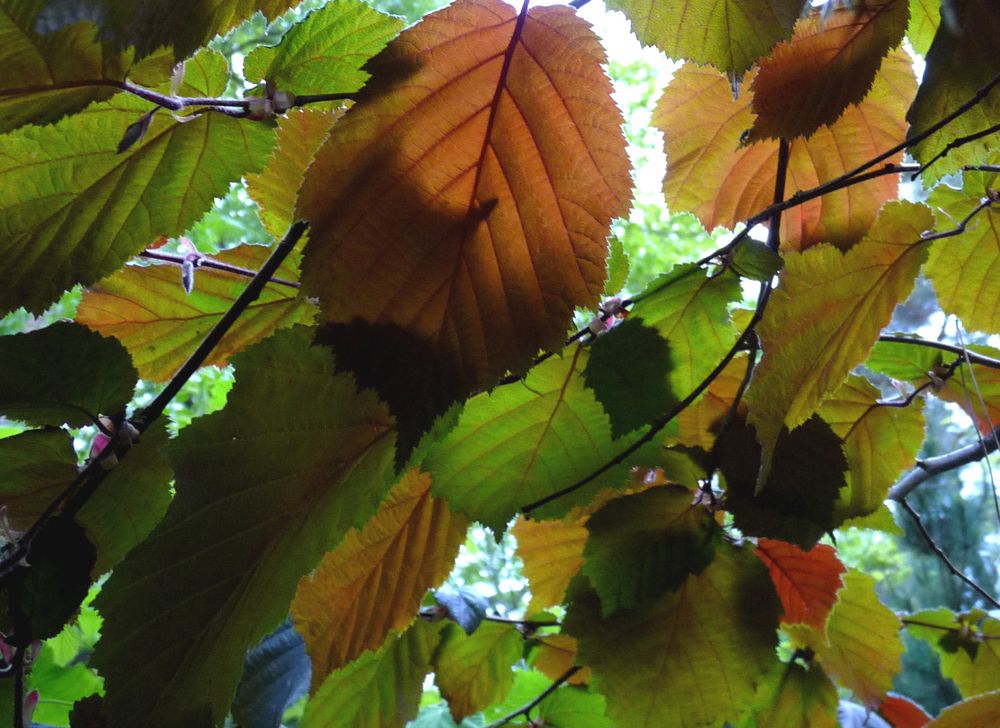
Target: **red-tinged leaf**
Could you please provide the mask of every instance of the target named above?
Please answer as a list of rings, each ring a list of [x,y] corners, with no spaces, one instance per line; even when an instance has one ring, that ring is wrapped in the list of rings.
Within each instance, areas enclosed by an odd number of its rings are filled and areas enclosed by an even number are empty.
[[[594,306],[603,288],[610,220],[627,212],[631,185],[620,114],[601,66],[606,57],[593,31],[568,7],[535,7],[518,14],[501,0],[460,0],[405,31],[365,67],[373,76],[356,105],[336,124],[306,175],[297,213],[313,222],[302,271],[306,290],[321,299],[322,317],[329,325],[320,337],[338,352],[340,364],[356,372],[362,385],[376,387],[398,418],[408,445],[453,399],[494,383],[506,370],[524,371],[540,348],[557,348],[577,306]]]
[[[182,288],[177,267],[172,265],[127,266],[84,293],[77,315],[77,321],[104,335],[116,337],[129,351],[141,377],[155,381],[165,381],[174,374],[190,353],[228,310],[250,281],[248,277],[207,267],[200,267],[191,293]],[[271,282],[246,310],[204,361],[205,365],[224,366],[231,355],[269,335],[276,329],[312,321],[316,308],[300,296],[297,288]],[[212,256],[217,261],[254,272],[262,266],[272,251],[264,246],[244,245]],[[276,277],[289,282],[297,281],[299,255],[292,253],[278,269]]]
[[[798,22],[792,39],[775,47],[771,54],[763,60],[753,83],[753,109],[757,116],[751,134],[753,138],[790,138],[810,135],[821,126],[832,124],[849,105],[859,103],[869,91],[883,58],[902,41],[909,16],[909,0],[872,0],[864,3],[830,8],[814,8],[808,16]]]
[[[741,98],[734,100],[730,81],[716,70],[688,65],[677,71],[657,105],[652,123],[663,132],[668,163],[663,189],[671,210],[694,212],[709,231],[718,226],[731,227],[769,206],[773,201],[778,143],[770,140],[742,147],[741,136],[754,124],[750,73],[743,80]],[[884,60],[866,100],[848,108],[832,126],[818,129],[809,139],[796,139],[791,142],[786,192],[787,196],[838,177],[901,141],[907,129],[903,116],[916,87],[909,55],[897,49]],[[872,224],[883,202],[897,197],[898,179],[890,174],[828,194],[787,211],[782,216],[781,247],[798,251],[823,241],[845,248],[858,241]],[[902,162],[902,153],[886,160],[888,164]]]
[[[561,634],[545,635],[537,638],[538,646],[532,665],[553,680],[557,680],[577,663],[577,641],[569,634]],[[591,678],[591,670],[584,666],[566,681],[571,685],[585,685],[589,683]]]
[[[889,693],[878,708],[879,714],[895,728],[924,728],[931,722],[931,716],[919,705],[905,696]]]
[[[430,497],[430,476],[410,470],[389,493],[377,512],[361,531],[351,530],[336,549],[326,554],[315,571],[300,581],[291,610],[296,629],[303,636],[312,661],[314,689],[320,684],[326,675],[353,660],[367,650],[377,649],[391,631],[401,632],[410,624],[417,612],[425,592],[445,579],[465,537],[467,523],[464,518],[452,515],[443,501]]]
[[[511,625],[487,621],[483,621],[472,635],[467,635],[458,625],[450,624],[442,634],[442,639],[433,659],[436,684],[449,705],[452,716],[456,722],[504,698],[512,686],[514,678],[513,665],[521,656],[523,639],[517,629]]]
[[[1000,725],[1000,690],[996,690],[973,697],[945,708],[934,720],[927,724],[927,728],[964,728],[993,726]]]
[[[792,544],[760,537],[755,552],[767,567],[784,610],[782,621],[786,623],[806,623],[823,635],[829,613],[837,598],[837,593],[843,584],[841,576],[846,570],[838,558],[834,549],[827,545],[819,544],[806,552]]]
[[[762,474],[770,468],[771,451],[783,426],[794,429],[811,416],[829,393],[835,390],[848,375],[852,368],[866,359],[882,328],[889,323],[895,306],[907,297],[929,250],[920,235],[933,226],[933,217],[927,207],[906,202],[895,202],[884,206],[875,225],[862,241],[845,254],[826,244],[798,253],[787,253],[783,272],[758,330],[764,353],[747,393],[749,417],[764,448]]]
[[[534,614],[561,603],[567,587],[584,562],[583,552],[587,540],[586,515],[575,519],[557,520],[527,520],[520,517],[511,530],[517,541],[517,555],[523,562],[523,572],[530,586],[532,598],[527,612]]]

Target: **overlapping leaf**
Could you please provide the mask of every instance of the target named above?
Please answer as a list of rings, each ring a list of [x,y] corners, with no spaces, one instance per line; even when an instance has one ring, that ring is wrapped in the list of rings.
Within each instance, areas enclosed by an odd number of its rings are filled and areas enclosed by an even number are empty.
[[[906,37],[914,51],[922,56],[926,56],[940,23],[941,15],[941,0],[910,0],[910,17],[907,28]]]
[[[576,665],[577,645],[576,640],[568,634],[560,633],[558,634],[547,634],[538,638],[538,647],[532,663],[534,667],[553,680],[559,679],[571,668]],[[585,685],[590,682],[591,676],[589,668],[583,667],[567,680],[567,684],[574,685]]]
[[[908,296],[928,251],[920,235],[934,224],[928,208],[903,201],[886,204],[872,229],[861,242],[845,254],[828,244],[785,256],[785,267],[758,330],[764,353],[747,394],[749,417],[764,448],[763,471],[768,470],[771,450],[783,425],[792,429],[805,421],[847,376],[851,368],[864,361],[875,342],[881,329],[889,323],[894,307]]]
[[[346,93],[357,91],[369,77],[360,68],[361,64],[381,50],[404,26],[401,18],[382,13],[360,0],[335,0],[309,15],[289,30],[278,46],[256,48],[246,59],[244,69],[247,79],[252,81],[267,80],[277,88],[297,94]]]
[[[605,716],[605,700],[600,694],[571,686],[563,686],[551,691],[553,678],[532,670],[519,670],[516,674],[514,685],[505,701],[491,707],[485,714],[487,720],[498,719],[518,709],[547,692],[546,696],[530,711],[531,719],[547,728],[614,728],[614,724]],[[452,723],[434,728],[452,728]]]
[[[1000,689],[1000,622],[978,610],[968,614],[956,614],[947,609],[934,609],[906,616],[904,622],[908,631],[915,636],[929,642],[940,658],[942,674],[955,682],[963,696],[971,696],[988,691]]]
[[[0,501],[4,508],[4,514],[11,528],[18,531],[26,531],[55,497],[73,481],[76,475],[76,457],[71,436],[59,429],[29,430],[10,437],[0,439]]]
[[[793,38],[788,42],[779,44],[761,63],[753,84],[753,109],[756,115],[751,133],[754,138],[790,138],[810,135],[820,127],[835,122],[848,106],[860,102],[868,92],[885,55],[902,41],[909,16],[909,0],[876,0],[859,5],[813,9],[808,16],[798,22]]]
[[[731,227],[772,204],[779,143],[771,141],[742,146],[742,134],[754,124],[750,74],[743,79],[741,97],[734,101],[730,82],[721,72],[688,64],[676,73],[657,105],[652,123],[663,132],[668,164],[663,190],[671,210],[694,212],[709,231],[718,226]],[[901,141],[907,128],[903,117],[916,88],[910,60],[904,51],[894,51],[886,57],[864,102],[848,108],[832,126],[818,129],[808,140],[798,138],[791,143],[786,195],[824,183],[850,170]],[[784,249],[802,249],[823,241],[846,248],[860,239],[869,228],[883,202],[897,197],[898,179],[889,175],[830,193],[783,213],[780,239]],[[895,163],[902,161],[901,153],[885,161]]]
[[[764,538],[760,538],[755,552],[767,567],[784,611],[782,621],[786,623],[803,623],[812,627],[822,635],[831,609],[837,600],[837,594],[843,583],[841,576],[846,570],[838,558],[834,549],[826,545],[818,544],[808,551],[803,551],[793,544]]]
[[[452,515],[443,501],[431,497],[429,476],[409,470],[380,505],[378,511],[362,530],[349,532],[337,548],[325,555],[314,573],[301,580],[291,609],[296,628],[303,635],[312,660],[314,685],[318,685],[327,674],[353,660],[367,650],[377,649],[390,631],[401,632],[410,624],[417,612],[424,593],[445,579],[464,539],[467,525],[464,518]]]
[[[534,520],[518,519],[511,531],[517,542],[517,555],[523,562],[523,572],[530,585],[532,598],[528,610],[532,614],[562,603],[564,594],[571,580],[578,572],[584,561],[583,552],[589,534],[585,526],[586,515],[578,518],[567,518],[563,520]]]
[[[732,403],[746,374],[747,358],[743,353],[733,358],[708,387],[703,397],[691,406],[684,409],[677,417],[679,429],[677,440],[681,445],[700,448],[709,452],[714,445],[720,427],[732,408]],[[741,401],[736,414],[745,416],[745,403]]]
[[[5,136],[0,172],[5,181],[0,190],[0,253],[6,261],[6,283],[0,296],[0,313],[21,305],[38,312],[76,282],[90,284],[116,269],[157,236],[181,233],[244,172],[260,169],[272,143],[272,135],[267,128],[219,114],[207,114],[183,124],[162,113],[154,117],[142,143],[119,155],[115,149],[126,128],[149,110],[149,103],[123,93],[49,127],[25,127]],[[227,77],[225,60],[217,54],[206,52],[187,62],[184,91],[200,96],[215,96],[224,89]]]
[[[329,676],[310,699],[301,723],[302,728],[325,728],[336,725],[348,725],[354,728],[400,728],[417,715],[425,676],[431,670],[431,659],[445,623],[432,624],[418,619],[407,631],[400,635],[391,637],[377,652],[365,654],[354,662]]]
[[[604,53],[589,26],[567,7],[534,7],[519,15],[501,0],[460,0],[403,33],[365,67],[374,75],[358,102],[335,127],[307,173],[297,211],[313,223],[302,269],[307,292],[320,297],[324,320],[331,324],[321,337],[337,349],[340,363],[358,373],[361,384],[376,387],[401,421],[408,445],[453,399],[494,383],[506,370],[524,370],[540,348],[557,348],[569,324],[574,306],[594,305],[603,289],[610,219],[627,211],[631,185],[619,111],[610,97],[611,85],[601,69]]]
[[[521,657],[522,636],[511,624],[483,621],[471,635],[467,635],[458,625],[450,624],[442,634],[441,642],[433,658],[435,682],[449,705],[452,716],[456,722],[504,698],[512,686],[514,678],[513,665]]]
[[[992,691],[971,698],[948,707],[943,710],[939,716],[928,724],[927,728],[966,728],[973,725],[982,726],[994,725],[1000,723],[1000,691]]]
[[[917,704],[904,696],[890,693],[879,706],[879,714],[883,717],[895,728],[925,728],[932,718]]]
[[[760,725],[769,728],[836,728],[840,724],[837,719],[838,696],[836,688],[819,665],[812,665],[807,669],[793,662],[776,665],[761,688],[753,708],[753,716],[744,724],[744,728],[755,728]]]
[[[184,430],[169,450],[178,491],[165,518],[147,540],[124,560],[101,592],[98,607],[106,619],[94,662],[108,683],[106,707],[113,723],[157,727],[219,722],[226,713],[239,676],[244,651],[283,619],[298,578],[314,567],[323,553],[370,516],[391,482],[392,421],[372,393],[358,393],[350,376],[334,375],[329,351],[311,345],[307,329],[280,332],[235,358],[237,382],[223,411],[201,418]]]
[[[127,266],[85,292],[77,312],[77,321],[104,335],[115,337],[126,346],[141,377],[155,381],[164,381],[173,375],[197,345],[222,317],[249,283],[249,278],[237,274],[206,267],[197,268],[192,292],[188,293],[182,288],[178,267],[167,265]],[[271,282],[230,328],[206,360],[205,365],[225,366],[230,356],[278,329],[298,323],[310,323],[316,308],[298,294],[296,287]],[[245,245],[212,256],[217,261],[254,272],[262,266],[272,250],[261,246]],[[298,278],[298,255],[293,253],[278,269],[276,277],[293,284]]]
[[[711,64],[722,71],[742,74],[759,58],[768,53],[777,42],[788,38],[804,4],[804,0],[716,0],[712,2],[697,0],[680,0],[676,2],[660,2],[656,0],[614,0],[608,3],[609,8],[623,11],[630,18],[634,32],[644,44],[655,45],[672,58],[694,61],[701,64]]]
[[[774,646],[779,607],[764,567],[749,553],[726,546],[703,573],[691,576],[678,591],[670,592],[649,605],[601,619],[598,595],[590,590],[575,593],[564,626],[578,639],[581,661],[593,669],[599,690],[607,698],[609,715],[617,724],[638,728],[666,728],[711,725],[737,720],[750,704],[759,683],[775,661]]]

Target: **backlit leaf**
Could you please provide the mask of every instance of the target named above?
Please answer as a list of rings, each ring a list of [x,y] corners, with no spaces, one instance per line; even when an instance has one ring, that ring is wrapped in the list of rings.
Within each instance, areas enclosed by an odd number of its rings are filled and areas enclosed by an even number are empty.
[[[753,110],[757,114],[751,134],[756,138],[789,138],[810,135],[820,127],[835,122],[849,105],[859,103],[869,91],[884,56],[902,41],[909,16],[908,0],[874,0],[862,4],[815,8],[796,25],[795,34],[789,42],[781,43],[762,62],[753,83]]]
[[[841,576],[846,570],[838,558],[834,549],[824,544],[818,544],[808,551],[803,551],[793,544],[760,537],[755,552],[767,567],[784,611],[782,621],[786,623],[806,623],[824,635],[827,618],[837,598],[837,593],[843,584]]]
[[[248,277],[207,267],[199,267],[192,292],[187,293],[181,285],[178,267],[171,265],[127,266],[85,292],[77,313],[77,321],[106,336],[113,336],[125,344],[142,378],[157,381],[168,380],[186,360],[192,351],[223,316],[250,281]],[[299,295],[296,288],[271,282],[232,326],[205,361],[205,365],[225,365],[232,354],[269,335],[276,329],[299,323],[310,323],[316,308]],[[255,272],[262,266],[272,251],[264,246],[244,245],[212,255],[214,260]],[[299,256],[293,252],[277,270],[276,277],[292,282],[297,281]]]
[[[517,541],[517,555],[523,562],[523,572],[529,583],[532,595],[528,613],[535,614],[547,608],[562,603],[566,588],[584,563],[583,551],[589,534],[585,526],[586,516],[575,518],[568,517],[563,520],[529,520],[520,517],[511,530]]]
[[[516,628],[508,624],[485,621],[469,636],[458,625],[450,624],[442,634],[441,642],[434,656],[435,682],[449,705],[452,716],[456,722],[504,698],[512,685],[514,677],[513,665],[521,657],[522,637]]]
[[[943,710],[939,716],[928,724],[926,728],[967,728],[971,726],[986,726],[1000,724],[1000,690],[978,695],[948,707]]]
[[[1000,621],[984,615],[982,612],[970,614],[956,614],[947,609],[936,609],[905,616],[904,623],[909,633],[930,643],[940,659],[942,675],[954,681],[963,696],[971,696],[988,691],[1000,689]]]
[[[341,667],[368,650],[378,649],[390,631],[402,632],[415,617],[425,592],[445,579],[464,539],[467,525],[464,518],[452,515],[443,501],[430,497],[430,477],[411,469],[389,493],[371,520],[360,531],[350,530],[338,547],[325,555],[315,571],[300,581],[292,607],[292,615],[297,629],[304,637],[312,661],[315,688],[332,671]]]
[[[735,721],[747,708],[762,677],[775,661],[774,647],[779,606],[764,568],[750,553],[726,546],[703,573],[690,576],[679,590],[666,593],[658,601],[602,619],[597,594],[589,590],[576,593],[567,613],[565,628],[578,639],[580,660],[593,670],[599,691],[607,697],[609,716],[620,725],[636,728],[686,728]]]
[[[377,652],[367,653],[345,667],[331,674],[309,700],[300,725],[304,728],[327,728],[338,724],[356,728],[401,728],[417,714],[425,676],[431,670],[431,659],[445,623],[430,623],[418,619],[401,635],[391,636]]]
[[[931,720],[930,716],[917,704],[904,696],[889,693],[880,705],[878,711],[894,728],[925,728]]]
[[[534,667],[553,680],[557,680],[576,664],[577,642],[573,637],[567,634],[547,634],[537,638],[538,646],[532,663]],[[574,685],[585,685],[590,682],[591,674],[589,668],[583,667],[567,680],[567,684]]]
[[[677,589],[689,575],[701,573],[711,562],[722,533],[711,514],[704,508],[693,503],[692,491],[679,486],[664,486],[610,501],[588,519],[586,527],[590,535],[585,547],[583,571],[600,598],[602,617],[655,600],[665,592]]]
[[[673,212],[694,212],[709,231],[718,226],[730,228],[772,204],[779,143],[771,140],[741,147],[741,137],[753,124],[751,73],[742,80],[740,98],[734,101],[730,81],[717,71],[688,64],[676,73],[657,105],[652,124],[663,131],[668,165],[663,187],[667,202]],[[859,105],[849,107],[832,126],[820,128],[809,138],[792,140],[785,196],[833,179],[901,141],[907,128],[903,117],[916,88],[909,55],[898,49],[887,56],[876,76],[871,92]],[[898,179],[890,174],[828,194],[787,211],[782,215],[781,242],[783,249],[804,249],[822,241],[846,248],[860,239],[871,225],[884,201],[897,198]],[[889,163],[902,162],[902,153],[885,160]]]
[[[159,235],[175,235],[185,230],[243,173],[261,168],[274,137],[266,127],[212,112],[182,124],[165,113],[156,114],[143,141],[119,155],[115,146],[126,128],[149,109],[149,103],[130,95],[121,94],[47,127],[27,126],[4,136],[4,154],[0,161],[0,255],[4,256],[6,284],[0,293],[0,313],[22,304],[32,312],[42,309],[75,283],[91,284],[115,270]],[[187,62],[184,93],[213,97],[223,91],[227,77],[225,60],[217,54],[205,52]]]
[[[277,47],[259,47],[247,56],[243,70],[249,81],[267,80],[280,90],[290,91],[296,94],[347,93],[357,91],[369,77],[360,67],[362,63],[378,52],[403,26],[402,18],[381,13],[360,0],[336,0],[314,11],[287,32]]]
[[[500,0],[460,0],[408,29],[365,67],[373,76],[356,105],[337,123],[309,169],[301,190],[298,213],[313,222],[302,268],[307,292],[319,296],[327,329],[320,338],[338,351],[340,365],[357,372],[361,385],[376,387],[398,418],[408,446],[453,399],[492,384],[507,370],[524,371],[540,348],[558,348],[576,306],[595,305],[604,285],[610,219],[627,213],[631,184],[619,110],[610,97],[611,86],[601,67],[605,54],[589,26],[568,7],[534,7],[520,15]]]
[[[713,447],[720,428],[732,407],[732,403],[745,376],[747,365],[747,358],[744,353],[735,357],[711,383],[703,396],[691,406],[682,411],[677,419],[680,431],[677,440],[681,445],[700,448],[709,452]],[[745,403],[741,402],[737,413],[745,416]]]
[[[829,245],[820,245],[800,253],[785,254],[785,266],[758,330],[764,353],[747,393],[749,417],[764,448],[764,473],[768,468],[772,447],[782,427],[795,428],[815,412],[826,396],[840,385],[853,367],[864,361],[883,327],[889,323],[895,306],[907,297],[928,251],[920,234],[933,226],[933,217],[926,207],[906,202],[893,202],[884,207],[871,231],[846,254]]]
[[[838,697],[836,688],[829,678],[817,664],[807,669],[793,662],[776,665],[762,686],[753,710],[753,717],[746,722],[745,728],[764,726],[768,728],[837,728],[839,724],[837,719]]]
[[[605,716],[605,700],[599,693],[587,691],[581,687],[561,686],[547,694],[530,713],[531,719],[546,728],[614,728],[614,724]],[[488,720],[504,716],[534,700],[551,688],[554,679],[533,670],[518,670],[516,674],[513,687],[504,702],[493,706],[485,713]]]
[[[115,415],[124,410],[125,404],[131,399],[136,380],[136,374],[127,353],[119,343],[73,323],[57,322],[45,328],[21,334],[0,337],[0,414],[32,424],[57,426],[65,423],[77,427],[94,424],[92,419],[102,414]]]
[[[922,56],[926,56],[940,23],[941,9],[941,0],[910,0],[910,17],[906,33],[906,37],[914,50]]]
[[[4,509],[3,514],[12,528],[17,531],[26,531],[42,513],[54,498],[74,480],[77,474],[76,459],[71,435],[59,429],[28,430],[13,436],[0,439],[0,502]]]
[[[224,410],[200,418],[184,429],[168,450],[176,478],[176,495],[166,515],[150,537],[128,555],[102,590],[97,606],[106,619],[94,662],[108,683],[106,708],[114,724],[174,727],[221,721],[228,709],[240,673],[244,652],[284,618],[298,578],[314,568],[323,553],[338,543],[351,526],[360,527],[389,487],[392,455],[392,421],[371,392],[358,393],[350,376],[334,375],[330,352],[310,345],[308,330],[295,329],[278,333],[234,358],[237,381]]]
[[[702,64],[711,64],[723,71],[741,74],[759,58],[768,53],[777,42],[789,37],[805,0],[716,0],[708,3],[703,0],[678,0],[674,2],[661,2],[657,0],[614,0],[608,3],[609,8],[623,11],[630,18],[634,32],[644,44],[656,46],[671,58],[689,60]]]

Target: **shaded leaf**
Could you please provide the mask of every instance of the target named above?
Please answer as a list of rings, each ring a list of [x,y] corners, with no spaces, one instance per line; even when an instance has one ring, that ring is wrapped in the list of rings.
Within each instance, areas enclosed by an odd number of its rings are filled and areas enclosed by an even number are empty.
[[[728,547],[720,548],[715,560],[701,574],[690,576],[679,590],[667,593],[655,602],[602,620],[598,596],[591,590],[576,590],[563,626],[578,639],[580,660],[592,668],[598,687],[607,700],[610,717],[619,724],[637,728],[669,728],[719,724],[737,719],[750,704],[760,680],[774,661],[775,630],[779,607],[765,569],[750,553]]]
[[[3,516],[14,531],[26,531],[42,513],[59,493],[67,487],[77,475],[76,460],[72,436],[60,429],[27,430],[13,436],[0,439],[0,501]]]
[[[923,708],[905,696],[889,693],[879,707],[879,714],[889,722],[893,728],[924,728],[932,719]]]
[[[438,606],[444,608],[448,617],[459,625],[466,633],[471,635],[480,625],[484,619],[489,605],[488,601],[474,589],[467,587],[461,587],[455,591],[445,588],[437,590],[434,594],[434,598]]]
[[[753,707],[753,717],[746,722],[746,728],[765,726],[769,728],[836,728],[839,724],[837,718],[838,696],[836,687],[818,665],[813,665],[807,670],[795,662],[776,665],[762,686]]]
[[[435,682],[448,703],[453,719],[457,722],[497,701],[503,700],[514,681],[513,665],[522,655],[522,637],[516,628],[508,624],[485,621],[469,636],[458,625],[449,625],[442,634],[441,640],[433,659]]]
[[[246,57],[244,69],[245,77],[251,81],[267,80],[278,89],[292,92],[296,94],[349,93],[360,89],[369,76],[359,68],[368,59],[379,51],[403,28],[403,18],[384,14],[360,0],[335,0],[314,11],[301,21],[291,27],[276,47],[258,47]]]
[[[902,201],[886,204],[868,235],[845,254],[830,245],[821,245],[800,253],[786,253],[785,266],[758,330],[764,353],[747,393],[749,417],[764,448],[763,474],[768,470],[772,447],[783,425],[795,429],[816,411],[825,397],[839,386],[853,367],[866,359],[882,328],[889,323],[895,306],[907,298],[928,251],[920,234],[933,226],[933,217],[926,207]]]
[[[530,586],[532,598],[526,613],[535,614],[545,609],[562,603],[566,588],[584,563],[583,553],[588,534],[585,524],[586,516],[561,520],[529,520],[520,517],[511,530],[517,541],[517,555],[523,562],[523,572]]]
[[[443,501],[430,497],[430,476],[411,469],[390,491],[371,520],[360,531],[350,530],[335,550],[326,554],[314,572],[300,581],[292,607],[292,615],[297,629],[303,635],[312,661],[316,688],[327,674],[343,666],[367,650],[377,649],[391,631],[403,632],[415,617],[425,592],[446,579],[466,533],[467,524],[464,518],[453,516]]]
[[[205,336],[219,321],[251,280],[242,275],[200,266],[195,287],[189,294],[178,284],[176,267],[172,265],[127,266],[85,292],[77,312],[77,321],[106,336],[112,336],[124,343],[143,379],[166,381],[175,373]],[[269,335],[276,329],[312,321],[316,308],[300,296],[294,287],[270,283],[248,307],[204,361],[205,365],[224,366],[233,354]],[[264,246],[243,245],[212,256],[214,260],[256,272],[273,252]],[[293,252],[277,270],[276,277],[293,282],[298,279],[298,256]]]
[[[25,127],[5,136],[0,172],[6,182],[0,189],[0,253],[5,258],[7,282],[0,297],[0,313],[21,305],[37,313],[75,283],[90,284],[115,270],[157,236],[179,234],[191,224],[244,173],[260,168],[273,143],[269,129],[218,113],[207,113],[183,124],[167,114],[156,114],[142,143],[119,155],[114,147],[128,125],[149,110],[149,102],[122,93],[48,127]],[[184,92],[199,96],[216,96],[223,91],[227,79],[226,62],[219,54],[204,52],[187,62]]]
[[[65,423],[77,427],[94,424],[92,418],[104,414],[115,415],[123,411],[126,403],[131,399],[137,376],[127,353],[119,343],[73,323],[57,322],[50,326],[26,333],[0,337],[0,412],[9,417],[35,425],[61,425]]]
[[[930,643],[940,658],[942,675],[954,681],[964,697],[1000,689],[1000,621],[981,613],[955,614],[946,608],[934,610],[929,610],[906,616],[903,621],[907,629],[913,635]]]
[[[229,707],[246,650],[284,618],[298,578],[314,567],[324,552],[339,542],[350,526],[361,526],[391,484],[392,421],[371,393],[358,393],[350,377],[334,375],[330,353],[310,345],[307,329],[279,332],[234,359],[237,381],[224,410],[200,418],[184,429],[168,450],[176,477],[176,495],[166,515],[150,537],[130,553],[103,588],[97,605],[106,620],[93,663],[108,682],[106,707],[112,723],[175,727],[222,719]],[[179,642],[176,635],[190,633],[191,625],[199,625],[197,634]]]
[[[562,633],[557,634],[546,634],[537,638],[538,646],[532,664],[535,668],[543,673],[552,680],[558,680],[570,669],[576,664],[577,642],[572,636]],[[590,682],[591,672],[588,667],[583,667],[566,681],[568,685],[585,685]]]
[[[837,599],[837,594],[843,584],[841,576],[846,570],[832,547],[819,543],[806,552],[792,544],[760,537],[755,552],[767,567],[784,611],[782,621],[786,623],[805,623],[823,635],[830,611]]]
[[[688,65],[676,73],[657,104],[652,123],[663,132],[668,163],[663,192],[672,211],[695,213],[708,231],[718,226],[731,228],[773,203],[778,145],[774,140],[743,146],[740,138],[753,125],[752,94],[746,90],[734,101],[729,80],[716,70]],[[808,140],[799,138],[791,141],[786,196],[830,180],[850,170],[899,142],[907,131],[903,115],[916,88],[909,55],[896,50],[886,57],[864,102],[848,108],[832,126],[818,129]],[[824,241],[845,248],[858,241],[871,225],[884,201],[897,198],[898,178],[887,175],[831,193],[783,212],[780,238],[783,250],[800,250]],[[750,89],[753,74],[744,77],[740,88]],[[889,164],[902,162],[902,153],[885,160]]]
[[[282,715],[288,705],[307,693],[310,684],[311,666],[302,637],[296,632],[289,618],[248,652],[244,661],[242,676],[232,706],[234,720],[243,728],[280,728]]]
[[[583,571],[600,598],[602,618],[621,610],[634,608],[657,599],[665,592],[675,590],[692,574],[701,573],[711,562],[723,533],[712,516],[705,508],[693,503],[692,492],[679,486],[663,486],[610,501],[588,519],[586,527],[590,535],[585,547]]]
[[[966,728],[973,725],[982,726],[995,725],[1000,723],[1000,690],[978,695],[946,708],[932,721],[928,724],[926,728]]]
[[[723,71],[741,74],[759,58],[767,54],[777,42],[790,36],[796,20],[805,4],[804,0],[721,0],[714,2],[704,2],[697,0],[679,0],[675,2],[660,2],[656,0],[614,0],[608,3],[609,8],[623,11],[630,18],[634,32],[644,44],[656,46],[671,58],[689,60],[702,64],[711,64]]]
[[[902,41],[909,16],[909,0],[876,0],[866,3],[812,9],[808,16],[798,22],[792,40],[779,44],[761,63],[753,84],[753,110],[757,115],[750,135],[756,138],[787,138],[812,135],[820,126],[833,124],[849,105],[858,103],[867,95],[884,56]]]
[[[377,652],[365,654],[347,666],[329,675],[307,704],[301,723],[302,728],[323,728],[334,725],[348,725],[354,728],[400,728],[417,714],[425,675],[430,671],[432,657],[444,623],[430,623],[418,619],[401,635],[390,637]]]
[[[611,218],[626,214],[631,187],[620,114],[603,71],[604,52],[589,26],[567,7],[533,7],[522,17],[500,0],[460,0],[408,29],[365,67],[373,76],[356,105],[337,123],[306,174],[297,213],[313,222],[302,268],[307,292],[320,297],[324,320],[331,324],[320,337],[340,354],[340,365],[357,372],[362,385],[375,387],[399,420],[405,450],[455,398],[492,384],[507,370],[524,371],[540,348],[557,348],[576,307],[596,304],[605,280],[606,239]]]

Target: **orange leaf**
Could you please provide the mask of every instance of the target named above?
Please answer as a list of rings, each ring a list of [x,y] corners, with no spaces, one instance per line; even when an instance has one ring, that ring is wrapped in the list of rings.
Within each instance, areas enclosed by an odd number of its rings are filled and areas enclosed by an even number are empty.
[[[911,700],[903,696],[890,693],[880,705],[878,711],[882,717],[891,724],[893,728],[923,728],[930,722],[931,718],[923,708]]]
[[[308,291],[320,297],[323,319],[332,324],[324,340],[337,346],[341,364],[362,374],[362,382],[378,389],[398,416],[418,391],[425,392],[439,412],[455,397],[492,384],[507,370],[524,370],[540,348],[555,348],[563,338],[575,307],[596,304],[603,289],[610,220],[628,211],[631,185],[620,112],[611,98],[611,85],[601,67],[606,57],[592,29],[568,7],[524,7],[519,15],[501,0],[460,0],[405,31],[366,66],[373,76],[356,105],[335,125],[305,177],[297,212],[314,224],[305,254],[303,281]]]
[[[538,637],[539,645],[534,661],[533,666],[553,680],[557,680],[577,663],[577,640],[568,634],[553,634]],[[567,680],[568,684],[575,685],[585,685],[589,683],[591,678],[591,672],[588,668],[584,667]]]
[[[821,126],[833,123],[849,105],[860,102],[870,90],[883,56],[902,41],[909,16],[908,0],[882,0],[838,7],[832,10],[816,8],[805,18],[799,21],[791,41],[781,43],[761,62],[759,72],[754,81],[753,109],[757,115],[752,132],[752,138],[788,138],[811,135]]]
[[[653,124],[663,132],[668,163],[663,192],[672,211],[695,213],[709,231],[718,226],[731,227],[766,208],[773,200],[778,143],[770,140],[741,147],[741,136],[753,125],[752,94],[747,92],[734,100],[728,79],[717,71],[688,64],[679,70],[664,92],[654,113]],[[828,181],[863,163],[905,138],[904,114],[917,88],[908,54],[899,49],[891,53],[882,64],[871,91],[862,103],[849,107],[835,124],[818,129],[809,139],[798,138],[791,142],[786,194],[790,195]],[[898,177],[886,175],[824,196],[786,211],[782,216],[781,242],[784,249],[803,249],[824,241],[845,249],[860,239],[870,226],[883,202],[897,197]],[[749,88],[753,73],[744,78],[741,88]],[[902,152],[885,162],[902,162]]]
[[[699,447],[710,452],[715,442],[719,427],[728,415],[734,399],[745,376],[747,365],[746,355],[741,354],[734,358],[712,382],[703,396],[681,412],[677,419],[680,432],[676,440],[680,444],[690,447]],[[742,401],[737,409],[739,413],[745,413],[745,405]]]
[[[520,518],[511,530],[517,541],[517,554],[524,563],[523,571],[529,582],[533,596],[527,613],[534,614],[561,603],[567,586],[582,566],[584,561],[583,552],[588,536],[585,524],[589,516],[585,515],[574,520],[549,520],[539,521]]]
[[[291,610],[296,629],[302,634],[312,660],[314,685],[319,685],[330,672],[346,664],[368,650],[379,648],[390,631],[402,631],[410,624],[427,589],[440,583],[447,575],[466,533],[466,520],[450,512],[444,502],[430,495],[430,476],[411,469],[390,492],[376,514],[360,532],[351,530],[336,549],[326,554],[314,573],[300,581]]]
[[[767,567],[784,610],[783,623],[806,623],[822,634],[830,611],[837,599],[837,593],[842,585],[841,576],[846,570],[837,557],[835,550],[829,546],[820,544],[807,551],[803,551],[793,544],[760,537],[755,552]]]

